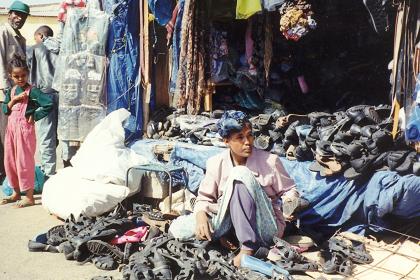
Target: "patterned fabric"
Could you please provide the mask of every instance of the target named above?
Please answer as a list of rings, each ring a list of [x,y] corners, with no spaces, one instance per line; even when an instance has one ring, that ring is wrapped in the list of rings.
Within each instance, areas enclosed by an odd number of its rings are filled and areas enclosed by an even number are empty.
[[[229,213],[229,204],[232,194],[234,185],[234,181],[240,181],[246,186],[254,201],[256,206],[256,211],[257,231],[258,239],[262,241],[268,247],[272,242],[272,238],[277,235],[278,231],[276,220],[271,202],[271,201],[250,170],[244,166],[236,166],[231,170],[230,175],[223,187],[223,195],[218,199],[219,211],[215,214],[211,215],[211,223],[214,231],[213,236],[214,239],[219,239],[224,235],[232,228],[232,224]],[[169,229],[170,233],[175,237],[184,240],[194,238],[196,222],[194,213],[189,215],[182,216],[173,221]]]
[[[254,16],[251,20],[253,21],[252,26],[253,26],[252,31],[252,38],[254,42],[254,46],[252,58],[252,64],[256,67],[257,73],[255,81],[256,85],[256,90],[259,96],[262,97],[264,96],[265,86],[266,82],[265,81],[264,60],[265,48],[265,26],[269,22],[268,18],[265,13]]]
[[[281,17],[280,22],[280,30],[286,38],[290,40],[297,41],[303,36],[309,32],[309,29],[315,29],[317,25],[315,20],[311,18],[313,12],[311,9],[311,4],[309,4],[304,0],[294,0],[296,1],[287,2],[281,7],[280,12]]]
[[[266,23],[264,27],[265,31],[264,34],[265,38],[264,47],[264,78],[266,82],[266,85],[268,85],[271,64],[273,52],[272,46],[273,44],[273,31],[272,18],[270,13],[269,12],[266,16]]]
[[[208,24],[206,21],[207,15],[205,6],[207,1],[186,0],[182,19],[181,44],[178,75],[174,99],[174,103],[179,108],[186,109],[188,114],[197,114],[200,110],[202,98],[207,90],[207,78],[209,72],[207,64],[209,60],[207,56],[206,46],[208,45]]]
[[[226,111],[217,123],[218,132],[221,137],[225,138],[227,137],[233,132],[241,131],[245,124],[245,123],[249,123],[249,121],[248,117],[245,113],[241,111],[229,110],[230,111]]]

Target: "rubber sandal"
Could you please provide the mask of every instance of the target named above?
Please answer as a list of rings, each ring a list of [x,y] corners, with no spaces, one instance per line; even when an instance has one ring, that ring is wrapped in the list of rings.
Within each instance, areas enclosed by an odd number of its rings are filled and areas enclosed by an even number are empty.
[[[284,157],[286,156],[286,150],[284,148],[283,144],[275,143],[272,148],[271,153],[273,153],[279,156]]]
[[[284,133],[284,139],[292,142],[296,142],[297,143],[299,139],[296,131],[296,127],[299,125],[299,121],[294,121],[296,122],[291,123]]]
[[[411,152],[407,155],[402,163],[397,167],[395,169],[399,174],[404,175],[412,172],[413,165],[416,160],[417,153],[414,151],[412,152]]]
[[[23,208],[33,206],[35,205],[35,203],[25,198],[24,199],[18,200],[14,206],[16,208]]]
[[[63,242],[67,240],[64,225],[59,225],[57,226],[56,226],[47,231],[46,235],[47,239],[47,243],[50,245],[57,246]]]
[[[306,161],[313,160],[314,157],[312,152],[308,147],[304,147],[300,145],[297,148],[296,146],[295,155],[296,159],[299,161]]]
[[[355,140],[357,141],[354,141],[348,145],[348,153],[352,159],[358,158],[362,156],[365,149],[365,144],[359,140]]]
[[[328,113],[322,112],[312,112],[308,114],[309,121],[312,126],[318,126],[319,123],[322,118],[330,118],[334,115]]]
[[[118,268],[118,264],[114,259],[112,256],[108,256],[108,255],[106,256],[101,256],[95,257],[92,259],[92,263],[99,269],[104,270],[114,270]]]
[[[338,143],[343,143],[347,144],[351,143],[352,140],[354,140],[354,136],[351,134],[349,130],[345,131],[341,130],[334,135],[334,139],[333,142]]]
[[[376,125],[367,125],[362,127],[361,127],[360,131],[360,135],[367,138],[372,138],[373,133],[378,129]]]
[[[289,199],[285,199],[283,202],[282,209],[283,214],[287,217],[289,217],[300,212],[305,209],[309,207],[309,201],[300,197],[293,197]]]
[[[17,202],[20,199],[12,199],[11,196],[9,196],[2,198],[2,199],[0,203],[0,205],[3,205]]]
[[[59,253],[59,250],[54,246],[42,243],[36,242],[32,240],[29,240],[28,243],[28,250],[31,252],[44,252]]]
[[[90,252],[95,255],[102,256],[107,255],[111,256],[116,260],[119,262],[122,262],[124,256],[120,249],[110,244],[100,240],[91,240],[86,243],[87,248]]]
[[[350,155],[348,151],[348,145],[344,143],[340,143],[334,142],[330,145],[331,152],[332,151],[336,157],[341,158],[345,158],[350,157]]]
[[[411,151],[405,150],[401,150],[397,151],[393,151],[389,153],[387,161],[389,169],[393,171],[399,166],[401,165],[404,160],[410,152]]]
[[[357,159],[354,159],[350,161],[351,167],[344,172],[344,177],[347,179],[354,180],[361,177],[363,174],[367,174],[374,171],[373,167],[372,169],[372,164],[379,155],[366,155],[368,156],[363,156]]]
[[[342,169],[341,164],[332,156],[319,156],[319,154],[317,154],[316,157],[315,157],[318,162],[327,169],[331,170],[332,173],[335,174],[339,173]]]
[[[166,221],[166,219],[164,217],[163,213],[162,213],[158,211],[151,211],[144,214],[151,220],[158,221]]]
[[[270,136],[265,135],[261,134],[260,136],[256,137],[255,141],[254,142],[254,147],[261,150],[266,150],[270,149],[270,146],[272,142]]]
[[[296,148],[296,146],[292,145],[290,145],[287,150],[286,153],[286,158],[291,161],[296,160],[295,152]]]
[[[280,131],[274,130],[270,130],[268,131],[272,142],[274,143],[277,142],[281,142],[282,138],[283,140],[283,135]]]
[[[275,236],[273,239],[274,243],[274,247],[277,249],[275,253],[280,256],[282,260],[288,261],[300,259],[302,257],[301,256],[290,244],[283,240]]]
[[[71,245],[70,241],[65,241],[59,245],[59,251],[61,251],[64,255],[67,261],[68,260],[74,260],[74,254],[75,248]]]
[[[92,277],[91,280],[113,280],[115,279],[111,276],[94,276],[96,277]]]
[[[320,171],[324,168],[323,167],[319,162],[315,161],[313,163],[309,165],[308,169],[313,172],[322,172]]]
[[[275,264],[286,270],[290,272],[299,272],[314,271],[318,271],[318,266],[316,263],[307,261],[308,262],[300,263],[292,261],[288,261],[278,260],[280,261],[276,261]]]
[[[321,140],[316,142],[316,149],[315,154],[316,152],[316,157],[314,158],[321,157],[331,157],[334,155],[331,149],[331,142],[329,141],[325,141]]]
[[[363,246],[355,246],[347,244],[344,240],[339,239],[334,237],[329,239],[328,244],[329,250],[333,252],[336,252],[342,255],[359,264],[368,264],[373,262],[373,257],[367,252],[365,247]],[[354,244],[353,241],[352,244]]]
[[[153,252],[154,255],[152,260],[150,261],[153,263],[154,267],[152,271],[153,271],[154,276],[156,279],[167,280],[172,280],[172,274],[169,263],[162,255],[162,254],[158,252],[159,251],[155,248]]]

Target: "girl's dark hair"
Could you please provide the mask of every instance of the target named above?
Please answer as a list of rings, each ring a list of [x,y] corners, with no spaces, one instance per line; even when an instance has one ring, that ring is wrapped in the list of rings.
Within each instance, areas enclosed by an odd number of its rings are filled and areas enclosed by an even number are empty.
[[[7,69],[10,74],[14,68],[23,68],[28,71],[29,71],[28,64],[27,66],[26,60],[23,59],[18,56],[14,56],[10,62],[9,63]]]

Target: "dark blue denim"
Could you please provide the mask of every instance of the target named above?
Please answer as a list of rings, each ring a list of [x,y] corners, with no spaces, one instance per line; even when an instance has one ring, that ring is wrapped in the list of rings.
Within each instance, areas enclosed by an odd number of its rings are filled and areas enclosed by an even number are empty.
[[[148,5],[151,12],[154,16],[159,25],[164,26],[168,23],[172,16],[173,1],[171,0],[148,0]]]
[[[181,36],[182,18],[184,7],[185,0],[180,0],[178,3],[178,15],[175,22],[174,31],[172,39],[172,66],[170,83],[169,90],[170,94],[174,94],[176,89],[177,73],[178,75],[179,64],[180,48]]]
[[[126,136],[128,141],[141,137],[142,127],[142,88],[139,82],[139,56],[140,52],[139,45],[139,26],[138,22],[139,16],[139,1],[135,0],[128,0],[124,1],[118,0],[104,0],[104,9],[111,17],[110,27],[107,46],[107,55],[109,59],[109,64],[107,76],[107,112],[109,113],[120,108],[125,108],[130,111],[133,118],[129,118],[127,126],[132,129],[126,130]]]

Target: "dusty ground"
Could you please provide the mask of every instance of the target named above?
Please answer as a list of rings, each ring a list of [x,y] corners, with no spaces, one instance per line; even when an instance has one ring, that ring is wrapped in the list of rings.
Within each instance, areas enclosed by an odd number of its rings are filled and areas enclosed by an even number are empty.
[[[63,254],[32,252],[28,252],[27,245],[28,240],[33,238],[37,235],[45,232],[52,227],[62,223],[62,222],[47,213],[40,204],[41,203],[40,196],[37,196],[36,206],[20,209],[14,209],[12,205],[6,205],[0,206],[0,219],[1,223],[0,230],[0,279],[23,280],[23,279],[34,280],[75,280],[90,279],[94,276],[103,275],[109,275],[120,278],[121,274],[117,271],[108,272],[99,270],[92,264],[78,265],[74,262],[66,260]]]

